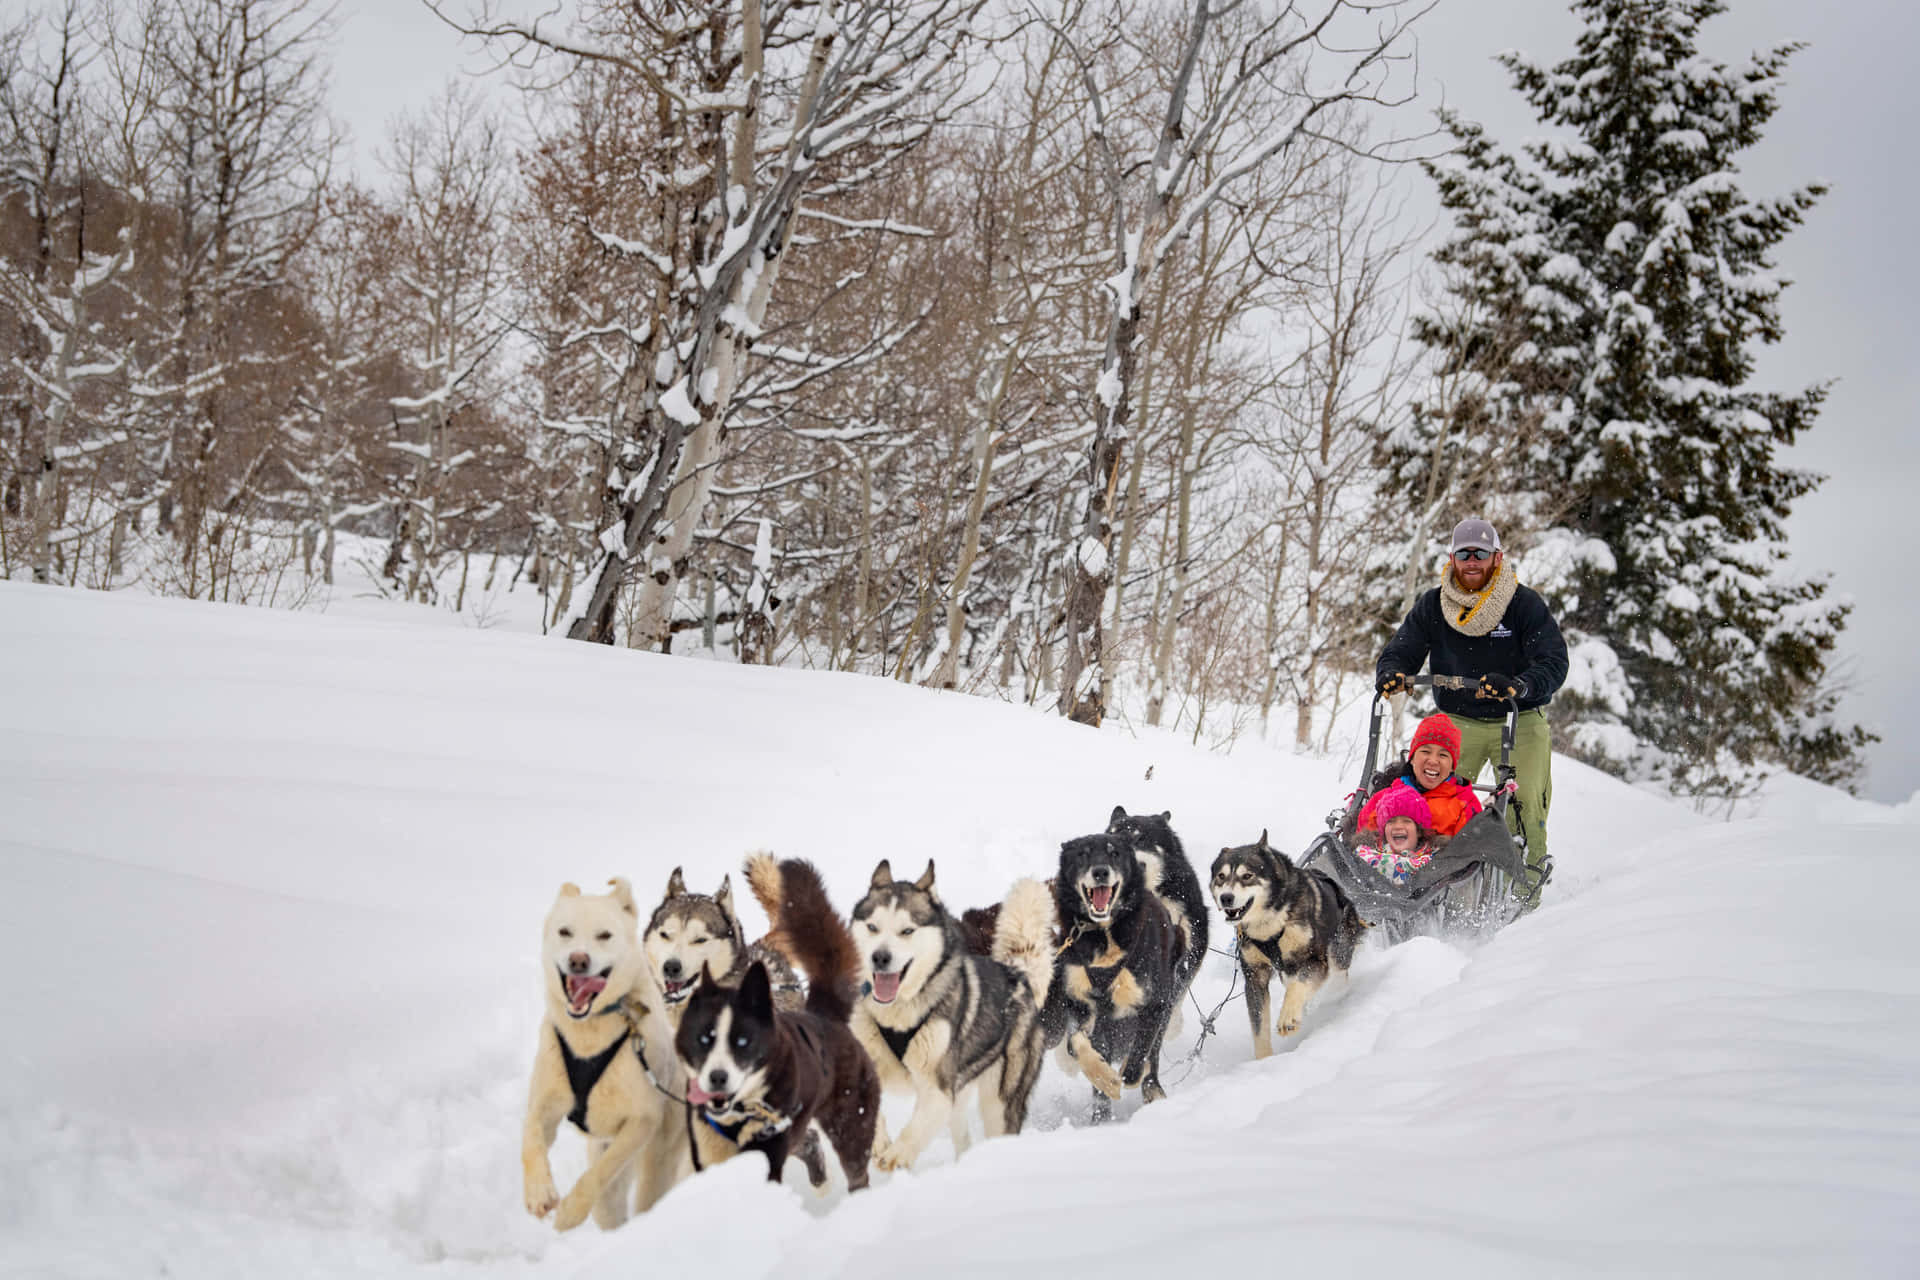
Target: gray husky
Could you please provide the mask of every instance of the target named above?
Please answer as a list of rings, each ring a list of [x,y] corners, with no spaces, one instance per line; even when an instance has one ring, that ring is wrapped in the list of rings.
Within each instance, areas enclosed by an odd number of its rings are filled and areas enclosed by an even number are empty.
[[[782,1013],[799,1013],[805,1004],[805,990],[793,965],[784,952],[764,938],[749,945],[733,906],[730,874],[712,896],[688,892],[679,866],[671,874],[663,898],[653,913],[643,934],[643,950],[661,989],[667,1023],[677,1032],[691,997],[707,972],[720,987],[739,988],[755,962],[766,967],[774,1009]],[[815,1130],[808,1128],[795,1145],[794,1154],[805,1164],[811,1185],[824,1189],[828,1174]],[[749,859],[749,873],[758,860],[773,867],[771,856],[757,853]]]
[[[776,1009],[796,1013],[804,1004],[804,992],[798,974],[786,956],[763,940],[748,945],[733,906],[730,876],[726,876],[713,896],[688,892],[679,866],[670,875],[663,899],[655,909],[643,933],[644,950],[662,990],[670,1023],[677,1029],[689,997],[707,970],[722,986],[737,987],[754,961],[767,965]]]
[[[1036,880],[1024,879],[1013,885],[997,916],[991,957],[969,953],[958,920],[945,908],[935,889],[933,864],[915,881],[895,880],[885,860],[874,871],[868,892],[852,909],[852,928],[864,964],[859,998],[850,1025],[878,1068],[883,1088],[915,1093],[913,1116],[897,1139],[889,1140],[883,1122],[874,1145],[874,1167],[886,1172],[910,1167],[942,1126],[949,1126],[958,1155],[971,1139],[966,1098],[977,1097],[986,1137],[1019,1133],[1042,1061],[1045,1037],[1037,1015],[1052,981],[1054,920],[1048,889]]]
[[[1297,868],[1284,854],[1271,848],[1264,830],[1256,844],[1222,849],[1211,866],[1211,895],[1235,930],[1256,1059],[1268,1057],[1273,1050],[1267,1019],[1270,980],[1277,969],[1285,985],[1275,1030],[1283,1037],[1297,1033],[1306,1004],[1334,972],[1345,976],[1366,925],[1340,886],[1319,872]]]

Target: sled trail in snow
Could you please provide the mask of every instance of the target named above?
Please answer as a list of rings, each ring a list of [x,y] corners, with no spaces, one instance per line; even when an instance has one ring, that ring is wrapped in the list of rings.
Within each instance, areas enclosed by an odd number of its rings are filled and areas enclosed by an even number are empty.
[[[900,869],[937,859],[942,893],[956,909],[997,900],[1017,876],[1047,872],[1063,838],[1101,829],[1113,805],[1172,815],[1197,869],[1264,829],[1297,853],[1351,783],[1333,763],[1247,743],[1220,757],[1156,732],[1091,731],[1027,709],[841,675],[724,666],[561,643],[0,584],[0,662],[26,673],[0,704],[0,1012],[11,1029],[0,1066],[0,1253],[7,1275],[256,1277],[264,1259],[291,1276],[596,1274],[871,1275],[894,1259],[928,1276],[1064,1266],[1157,1275],[1284,1256],[1290,1268],[1524,1276],[1691,1272],[1899,1274],[1920,1248],[1920,966],[1906,947],[1901,893],[1920,857],[1912,826],[1712,823],[1569,762],[1556,761],[1555,878],[1545,908],[1470,951],[1427,940],[1361,950],[1347,993],[1324,992],[1300,1035],[1255,1064],[1242,1004],[1226,1006],[1200,1066],[1180,1075],[1200,1020],[1191,1003],[1164,1060],[1172,1097],[1088,1129],[1085,1081],[1045,1069],[1029,1133],[953,1158],[944,1138],[921,1170],[827,1202],[765,1182],[763,1161],[737,1161],[686,1183],[626,1229],[559,1236],[521,1209],[517,1143],[540,1010],[537,930],[558,884],[628,876],[648,908],[676,864],[705,892],[756,847],[814,860],[844,911],[884,856]],[[1195,987],[1209,1010],[1229,988],[1232,961],[1213,956]],[[584,1143],[569,1131],[554,1150],[563,1185],[584,1167]]]

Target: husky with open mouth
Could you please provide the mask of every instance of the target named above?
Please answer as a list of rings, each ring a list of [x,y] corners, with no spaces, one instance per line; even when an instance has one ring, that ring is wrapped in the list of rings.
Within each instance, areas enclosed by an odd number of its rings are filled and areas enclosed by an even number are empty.
[[[888,861],[881,862],[852,914],[853,935],[862,952],[862,998],[854,1009],[851,1026],[878,1068],[884,1088],[915,1095],[913,1115],[897,1139],[888,1140],[883,1120],[873,1160],[883,1173],[911,1167],[943,1125],[949,1128],[958,1154],[970,1145],[970,1099],[977,1099],[986,1137],[1020,1133],[1045,1051],[1038,1010],[1047,995],[1052,975],[1053,910],[1046,888],[1031,878],[1016,882],[994,916],[988,955],[971,954],[960,922],[948,912],[936,891],[932,861],[917,881],[895,880]]]
[[[1271,1055],[1273,1031],[1284,1037],[1297,1033],[1307,1002],[1333,974],[1346,975],[1366,925],[1339,884],[1317,871],[1298,869],[1286,855],[1270,847],[1265,830],[1255,844],[1221,849],[1211,868],[1211,894],[1235,933],[1256,1060]],[[1285,986],[1276,1025],[1269,1029],[1267,1019],[1271,978],[1278,970]]]
[[[1054,888],[1056,911],[1065,936],[1042,1017],[1049,1044],[1064,1041],[1063,1067],[1085,1073],[1095,1089],[1094,1117],[1101,1120],[1126,1087],[1137,1087],[1148,1102],[1166,1096],[1158,1078],[1158,1060],[1175,1004],[1185,989],[1175,977],[1181,938],[1128,838],[1102,832],[1063,843]]]
[[[1166,1035],[1177,1036],[1182,1026],[1182,1009],[1187,994],[1205,958],[1208,944],[1208,896],[1171,825],[1171,813],[1131,814],[1117,805],[1110,816],[1107,832],[1128,840],[1142,869],[1143,878],[1167,910],[1176,934],[1173,1009]]]
[[[810,980],[803,1010],[783,1013],[774,1004],[771,978],[764,964],[752,962],[737,989],[723,985],[711,973],[692,991],[674,1041],[686,1075],[685,1096],[698,1117],[687,1121],[708,1161],[742,1150],[761,1150],[769,1162],[769,1180],[779,1182],[788,1155],[815,1124],[831,1143],[852,1190],[866,1186],[881,1089],[873,1063],[848,1027],[860,962],[853,938],[829,901],[817,869],[797,858],[777,862],[764,853],[749,861],[748,879],[773,923],[770,944],[795,958]]]
[[[646,954],[661,987],[669,1018],[676,1028],[703,970],[710,970],[723,985],[737,988],[753,961],[767,966],[776,1007],[789,1012],[800,1010],[804,1002],[804,988],[789,959],[763,939],[749,945],[733,905],[730,875],[723,878],[717,892],[710,896],[687,891],[681,868],[673,869],[664,894],[642,933]]]
[[[543,926],[542,957],[546,1003],[523,1129],[523,1183],[526,1208],[537,1218],[553,1213],[556,1228],[570,1230],[591,1214],[601,1227],[615,1227],[627,1218],[630,1192],[635,1209],[645,1211],[688,1170],[681,1109],[673,1099],[684,1083],[673,1054],[673,1033],[639,941],[637,912],[628,881],[615,878],[607,895],[587,895],[572,883],[564,884]],[[558,1194],[548,1156],[563,1121],[570,1121],[589,1138],[590,1166],[564,1198]]]

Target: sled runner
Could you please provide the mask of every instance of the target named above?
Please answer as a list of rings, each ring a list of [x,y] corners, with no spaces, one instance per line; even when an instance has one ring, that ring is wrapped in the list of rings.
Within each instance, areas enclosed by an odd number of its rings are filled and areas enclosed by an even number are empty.
[[[1520,914],[1522,900],[1534,896],[1551,876],[1551,857],[1536,869],[1527,865],[1525,836],[1508,831],[1507,809],[1518,806],[1511,761],[1518,711],[1517,701],[1509,700],[1493,782],[1473,788],[1487,797],[1485,808],[1433,854],[1432,861],[1398,885],[1361,860],[1351,848],[1358,816],[1370,796],[1399,777],[1398,770],[1376,771],[1388,703],[1376,693],[1372,703],[1368,742],[1359,784],[1342,808],[1328,815],[1328,828],[1300,856],[1298,864],[1327,874],[1351,897],[1362,918],[1381,931],[1389,945],[1419,934],[1491,934]],[[1442,675],[1411,678],[1414,687],[1475,688],[1475,681]]]

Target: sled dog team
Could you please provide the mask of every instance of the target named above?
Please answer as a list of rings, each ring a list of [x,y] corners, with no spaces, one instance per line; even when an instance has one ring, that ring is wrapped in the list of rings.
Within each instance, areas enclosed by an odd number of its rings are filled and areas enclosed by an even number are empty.
[[[826,1184],[828,1146],[853,1190],[867,1186],[869,1171],[909,1169],[944,1127],[964,1152],[976,1108],[987,1137],[1020,1132],[1046,1050],[1092,1084],[1096,1118],[1131,1087],[1147,1102],[1166,1096],[1157,1074],[1166,1037],[1180,1034],[1182,1003],[1208,949],[1208,901],[1167,815],[1134,815],[1116,807],[1104,832],[1065,841],[1051,883],[1020,879],[1000,903],[954,915],[938,895],[932,862],[916,879],[897,879],[883,860],[847,919],[838,914],[812,864],[759,852],[746,859],[745,881],[771,922],[767,936],[749,945],[734,911],[730,875],[711,896],[689,891],[678,868],[644,926],[629,882],[616,878],[605,895],[564,884],[544,924],[542,958],[547,999],[522,1137],[525,1206],[565,1231],[591,1217],[606,1228],[650,1207],[678,1180],[746,1149],[763,1153],[775,1182],[792,1155],[817,1188]],[[1222,850],[1212,865],[1211,897],[1234,930],[1257,1058],[1272,1053],[1272,1033],[1295,1034],[1306,1003],[1330,975],[1347,971],[1365,923],[1331,879],[1297,868],[1262,835],[1256,843]],[[554,1183],[548,1153],[564,1120],[589,1138],[589,1168],[563,1197]],[[880,1108],[882,1089],[913,1095],[912,1115],[897,1136],[888,1133]],[[1268,1024],[1269,985],[1277,970],[1284,984],[1277,1020]]]

